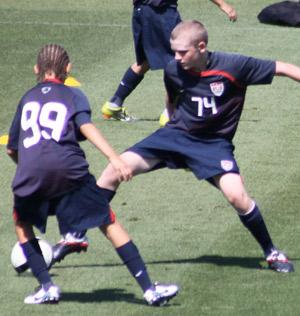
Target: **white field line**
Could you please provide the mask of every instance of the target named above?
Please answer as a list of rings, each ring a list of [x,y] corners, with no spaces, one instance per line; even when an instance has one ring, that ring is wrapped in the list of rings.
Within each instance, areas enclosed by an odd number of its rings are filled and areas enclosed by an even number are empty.
[[[0,21],[0,25],[35,25],[58,26],[79,26],[88,27],[111,28],[127,28],[132,26],[129,24],[111,24],[95,23],[73,22],[58,22],[36,21],[15,21],[11,20],[13,21]],[[289,31],[290,32],[292,31],[299,32],[299,28],[287,27],[265,26],[267,27],[244,27],[240,26],[236,29],[238,30],[259,31],[281,31],[285,32]],[[212,29],[219,28],[221,27],[215,26],[210,26],[209,29]]]
[[[2,25],[37,25],[56,26],[72,26],[95,27],[105,27],[109,28],[113,27],[120,28],[125,28],[130,27],[130,25],[122,24],[112,24],[92,23],[70,22],[61,22],[33,21],[0,21],[1,26]]]

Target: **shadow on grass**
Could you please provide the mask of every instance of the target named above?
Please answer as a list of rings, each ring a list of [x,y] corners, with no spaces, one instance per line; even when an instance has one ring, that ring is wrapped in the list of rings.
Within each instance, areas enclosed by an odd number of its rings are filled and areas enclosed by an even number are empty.
[[[248,269],[258,269],[267,268],[267,264],[264,259],[265,258],[259,257],[234,257],[228,256],[226,257],[218,255],[205,255],[198,257],[194,258],[180,259],[170,260],[148,261],[146,263],[147,265],[164,264],[212,264],[218,266],[224,266],[233,267],[235,266]],[[52,268],[56,269],[77,268],[114,267],[121,266],[124,264],[118,263],[114,263],[112,264],[95,264],[73,265],[56,265]],[[294,258],[290,261],[298,261],[300,258]]]
[[[131,121],[127,123],[133,124],[137,122],[157,122],[159,121],[159,117],[155,117],[157,118],[136,118],[132,121]],[[120,124],[120,122],[121,121],[112,119],[110,120],[102,119],[101,122],[105,122],[109,124],[111,124],[112,122],[112,124],[116,123]]]
[[[114,302],[128,302],[132,304],[138,304],[145,305],[145,301],[142,299],[137,299],[134,295],[130,293],[126,293],[123,289],[115,288],[110,289],[102,289],[96,290],[92,292],[63,292],[61,302],[70,302],[91,303]]]

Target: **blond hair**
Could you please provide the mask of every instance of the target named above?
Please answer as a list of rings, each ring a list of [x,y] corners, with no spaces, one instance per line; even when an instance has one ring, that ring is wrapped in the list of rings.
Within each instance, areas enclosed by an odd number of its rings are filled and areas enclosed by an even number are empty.
[[[187,21],[183,21],[176,26],[173,30],[171,34],[171,40],[173,41],[180,36],[184,36],[184,37],[189,39],[192,45],[196,45],[203,41],[206,45],[208,42],[208,33],[206,29],[202,23],[196,20],[185,20]]]

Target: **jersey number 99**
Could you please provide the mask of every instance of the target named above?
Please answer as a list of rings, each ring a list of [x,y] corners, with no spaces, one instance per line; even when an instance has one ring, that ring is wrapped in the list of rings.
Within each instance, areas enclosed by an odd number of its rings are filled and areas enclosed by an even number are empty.
[[[33,101],[25,104],[22,111],[21,122],[21,128],[25,131],[31,129],[32,133],[32,136],[24,138],[23,143],[24,147],[28,148],[38,143],[41,138],[46,139],[53,139],[58,142],[60,140],[61,136],[65,123],[67,112],[65,105],[60,103],[54,102],[50,102],[46,103],[41,106],[38,102]],[[52,130],[49,134],[44,128]]]

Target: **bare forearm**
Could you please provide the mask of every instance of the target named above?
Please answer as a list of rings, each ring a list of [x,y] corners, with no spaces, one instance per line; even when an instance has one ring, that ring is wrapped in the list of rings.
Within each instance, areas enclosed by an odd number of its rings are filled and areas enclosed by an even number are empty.
[[[99,130],[91,123],[86,123],[88,124],[83,124],[80,128],[81,133],[93,144],[94,144],[96,148],[102,152],[109,160],[114,159],[117,155],[113,148],[110,145]]]
[[[231,21],[236,21],[237,19],[237,13],[235,9],[233,7],[223,0],[209,0],[212,2],[216,5],[225,13],[226,13],[230,20]]]
[[[300,67],[296,66],[296,65],[283,62],[279,61],[276,61],[276,75],[281,76],[285,76],[290,78],[296,81],[300,82]]]
[[[224,0],[209,0],[218,6],[220,7],[224,2]]]

